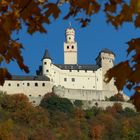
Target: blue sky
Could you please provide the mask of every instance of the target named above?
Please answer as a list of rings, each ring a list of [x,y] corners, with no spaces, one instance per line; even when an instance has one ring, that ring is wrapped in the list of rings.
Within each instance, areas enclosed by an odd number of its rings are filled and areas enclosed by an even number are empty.
[[[81,28],[79,23],[78,22],[73,20],[73,19],[66,20],[62,20],[62,18],[64,14],[57,20],[52,19],[52,24],[45,26],[49,33],[45,34],[35,33],[34,35],[30,35],[26,33],[26,28],[23,28],[18,36],[20,40],[23,44],[24,48],[22,51],[26,65],[29,66],[30,72],[28,75],[35,75],[35,73],[41,63],[41,59],[43,55],[46,48],[48,48],[51,56],[53,60],[53,63],[59,63],[63,64],[63,44],[65,40],[65,31],[69,26],[69,21],[71,21],[72,25],[76,32],[76,40],[78,44],[78,63],[83,64],[95,64],[95,59],[100,51],[104,48],[107,48],[113,51],[116,55],[116,60],[115,62],[116,64],[125,59],[126,59],[126,50],[128,46],[127,46],[126,42],[130,40],[132,38],[138,37],[139,33],[140,33],[138,29],[135,29],[132,24],[125,24],[120,28],[117,30],[110,24],[106,23],[105,15],[101,12],[99,14],[92,17],[92,20],[90,24],[85,28]],[[19,69],[19,68],[15,62],[13,62],[9,65],[4,64],[4,66],[8,67],[10,72],[13,74],[24,75],[25,75],[25,73]]]

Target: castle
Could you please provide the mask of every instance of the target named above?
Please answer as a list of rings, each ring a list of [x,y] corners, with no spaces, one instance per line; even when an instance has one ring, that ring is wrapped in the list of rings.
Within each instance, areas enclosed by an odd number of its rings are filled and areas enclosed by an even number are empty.
[[[3,86],[0,86],[0,90],[3,91],[7,92],[9,94],[19,93],[23,93],[27,95],[29,97],[30,101],[34,103],[34,104],[38,104],[39,102],[46,93],[51,92],[52,92],[52,90],[61,97],[65,97],[72,100],[84,100],[88,101],[95,100],[102,101],[112,96],[117,93],[117,90],[114,84],[114,80],[112,79],[109,83],[105,83],[104,80],[104,76],[107,71],[108,70],[114,66],[114,64],[115,54],[111,51],[108,49],[103,49],[98,55],[96,59],[96,64],[78,64],[77,60],[78,52],[77,43],[75,39],[75,31],[73,28],[69,27],[68,29],[67,27],[65,34],[66,38],[64,44],[64,64],[54,64],[49,54],[48,50],[47,48],[42,59],[42,64],[37,71],[37,74],[34,76],[20,76],[14,75],[12,76],[12,80],[6,80]]]

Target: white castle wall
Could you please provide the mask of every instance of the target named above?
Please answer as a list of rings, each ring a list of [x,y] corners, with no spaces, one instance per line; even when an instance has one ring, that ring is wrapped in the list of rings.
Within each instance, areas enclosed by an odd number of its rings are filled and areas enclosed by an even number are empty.
[[[52,91],[53,84],[51,82],[47,81],[18,81],[6,80],[4,84],[4,86],[0,86],[0,91],[3,91],[9,94],[22,93],[24,93],[30,100],[31,101],[32,101],[35,103],[34,99],[33,101],[34,98],[37,99],[35,98],[41,99],[44,95],[45,94],[49,92],[53,92]],[[39,86],[35,86],[36,82],[38,85]],[[45,84],[45,86],[42,85]]]
[[[96,90],[102,90],[102,68],[100,68],[96,71],[88,70],[62,70],[54,65],[54,64],[47,63],[47,59],[46,62],[46,66],[44,67],[45,75],[47,76],[53,81],[54,85],[58,86],[59,85],[66,87],[64,88],[79,89]],[[49,70],[48,72],[45,71]],[[74,80],[74,81],[72,80],[73,78]]]
[[[71,100],[81,100],[88,101],[95,100],[99,101],[99,100],[101,101],[106,99],[106,97],[108,98],[115,94],[115,93],[112,92],[114,91],[110,91],[96,90],[91,90],[75,89],[68,89],[64,87],[58,86],[59,87],[55,86],[53,88],[53,92],[59,96],[63,98],[67,98]]]
[[[121,103],[123,108],[126,108],[127,107],[135,110],[135,108],[133,104],[132,103],[116,101],[105,101],[106,96],[108,98],[112,96],[113,95],[114,95],[113,91],[109,91],[105,90],[107,91],[100,90],[96,91],[98,90],[89,90],[73,89],[67,89],[63,87],[59,86],[58,87],[54,86],[53,88],[53,92],[57,95],[62,98],[67,98],[72,101],[79,100],[83,101],[84,105],[84,108],[90,108],[97,105],[95,104],[98,104],[98,107],[101,107],[105,109],[105,108],[109,106],[113,106],[114,103]],[[126,100],[127,101],[129,99],[125,94],[124,97]]]

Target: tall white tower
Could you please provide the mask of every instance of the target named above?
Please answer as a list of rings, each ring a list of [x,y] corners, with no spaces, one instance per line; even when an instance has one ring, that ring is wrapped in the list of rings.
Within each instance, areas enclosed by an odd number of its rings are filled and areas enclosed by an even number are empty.
[[[64,43],[64,64],[77,64],[77,42],[75,40],[75,31],[72,27],[71,29],[71,24],[70,27],[66,29],[66,34],[65,32],[66,39]]]

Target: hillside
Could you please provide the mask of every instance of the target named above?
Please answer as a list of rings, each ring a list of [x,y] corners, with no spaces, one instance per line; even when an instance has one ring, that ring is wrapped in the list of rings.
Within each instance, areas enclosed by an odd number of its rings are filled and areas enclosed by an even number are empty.
[[[90,109],[85,110],[81,108],[82,104],[79,100],[75,101],[73,105],[68,99],[64,98],[60,98],[52,93],[46,94],[42,100],[39,106],[34,107],[29,101],[27,97],[23,94],[19,94],[9,95],[0,93],[0,139],[3,140],[112,140],[136,140],[140,139],[140,114],[129,108],[122,109],[122,107],[119,103],[115,103],[112,107],[110,106],[105,109],[95,106]]]

